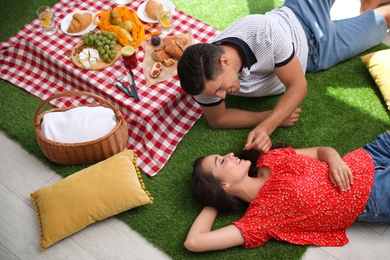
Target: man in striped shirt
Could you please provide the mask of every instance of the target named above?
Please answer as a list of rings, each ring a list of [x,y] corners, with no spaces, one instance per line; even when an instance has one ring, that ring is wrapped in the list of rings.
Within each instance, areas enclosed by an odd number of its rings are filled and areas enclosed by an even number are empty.
[[[330,10],[335,0],[286,0],[282,7],[273,10],[263,15],[257,14],[245,17],[230,25],[209,43],[198,43],[187,48],[178,62],[178,74],[183,91],[193,95],[200,105],[209,124],[215,128],[238,128],[255,127],[249,134],[244,149],[256,149],[262,152],[267,152],[271,146],[270,136],[278,126],[292,126],[297,122],[301,112],[300,105],[306,96],[307,86],[305,72],[314,72],[327,69],[380,43],[387,36],[387,30],[390,26],[390,6],[381,6],[355,17],[338,21],[330,21]],[[233,108],[226,108],[225,101],[227,94],[249,97],[261,97],[282,94],[273,110],[252,112]],[[384,0],[361,0],[373,7],[382,4]]]

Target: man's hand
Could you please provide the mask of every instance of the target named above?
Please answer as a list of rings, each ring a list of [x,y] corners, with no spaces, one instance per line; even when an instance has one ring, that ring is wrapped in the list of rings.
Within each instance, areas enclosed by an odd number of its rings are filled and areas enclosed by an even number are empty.
[[[270,148],[272,144],[268,132],[264,129],[260,127],[257,127],[251,131],[248,136],[246,144],[244,148],[246,150],[256,149],[257,150],[263,153],[267,152]]]
[[[253,129],[248,135],[248,136],[244,150],[248,150],[255,149],[263,153],[268,152],[272,145],[272,143],[269,137],[271,133],[268,133],[267,129],[260,124],[260,125]],[[288,127],[293,125],[298,121],[300,114],[302,110],[298,107],[288,118],[284,120],[280,126],[283,127]]]

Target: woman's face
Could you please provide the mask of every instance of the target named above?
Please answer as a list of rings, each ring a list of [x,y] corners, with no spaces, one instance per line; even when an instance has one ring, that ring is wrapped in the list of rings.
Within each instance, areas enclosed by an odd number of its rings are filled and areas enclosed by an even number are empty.
[[[205,157],[202,163],[202,169],[206,172],[211,172],[214,176],[222,181],[220,182],[233,184],[236,183],[246,176],[248,176],[248,172],[251,164],[250,161],[243,160],[235,157],[233,153],[230,153],[224,156],[216,155],[212,155]]]

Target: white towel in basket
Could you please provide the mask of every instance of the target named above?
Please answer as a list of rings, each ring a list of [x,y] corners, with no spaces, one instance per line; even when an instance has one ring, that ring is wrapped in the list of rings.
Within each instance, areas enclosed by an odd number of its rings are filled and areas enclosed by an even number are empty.
[[[43,120],[41,126],[41,132],[47,139],[62,143],[75,143],[92,141],[104,136],[110,132],[117,124],[115,113],[112,109],[101,106],[90,107],[86,106],[82,106],[59,112],[50,112],[43,115]]]

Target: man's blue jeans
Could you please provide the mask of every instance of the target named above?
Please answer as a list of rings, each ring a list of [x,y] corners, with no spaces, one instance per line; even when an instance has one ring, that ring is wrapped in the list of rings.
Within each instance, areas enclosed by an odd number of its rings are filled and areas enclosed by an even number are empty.
[[[307,67],[307,72],[314,72],[327,69],[343,61],[356,56],[361,53],[379,44],[387,36],[387,25],[385,19],[376,11],[370,10],[361,15],[343,20],[331,21],[330,14],[330,9],[336,0],[285,0],[284,5],[288,7],[295,13],[303,28],[306,34],[309,49]]]

